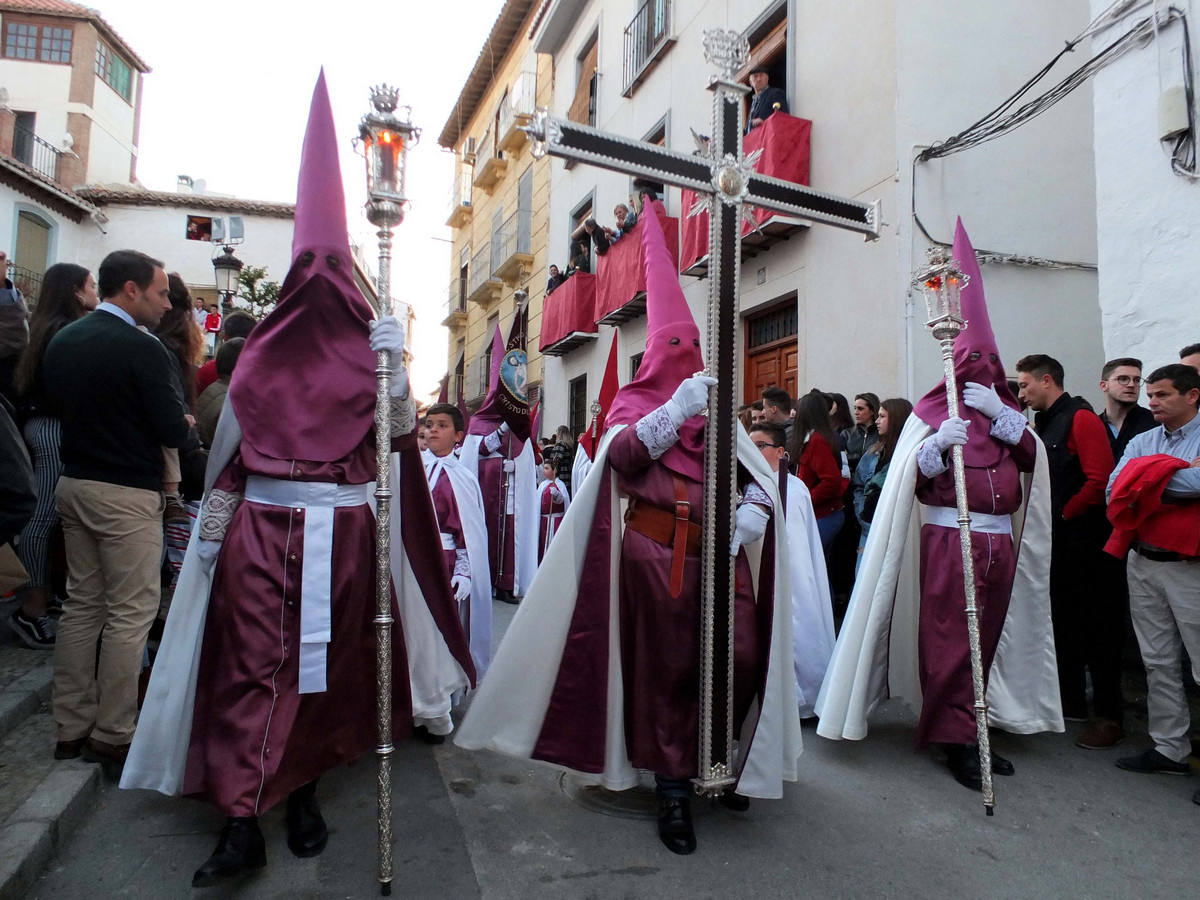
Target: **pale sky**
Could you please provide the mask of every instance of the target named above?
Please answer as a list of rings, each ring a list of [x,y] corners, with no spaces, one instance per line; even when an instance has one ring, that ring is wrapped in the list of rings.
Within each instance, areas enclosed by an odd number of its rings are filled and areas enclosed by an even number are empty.
[[[412,379],[419,400],[425,400],[446,370],[447,333],[441,326],[449,283],[449,230],[445,225],[454,159],[436,141],[502,4],[502,0],[443,0],[439,2],[347,0],[331,3],[249,0],[218,6],[124,0],[88,0],[153,70],[145,78],[137,176],[150,189],[173,190],[179,173],[205,179],[209,190],[248,199],[294,202],[301,142],[313,85],[324,65],[341,144],[341,160],[351,234],[374,263],[377,243],[362,211],[365,195],[364,164],[350,147],[360,118],[369,108],[368,88],[383,81],[401,88],[401,103],[413,106],[412,120],[423,132],[419,146],[409,154],[408,194],[413,203],[406,219],[395,232],[392,295],[412,304],[417,314]],[[247,264],[255,264],[250,241],[237,253]],[[270,279],[282,281],[285,272],[269,272]]]

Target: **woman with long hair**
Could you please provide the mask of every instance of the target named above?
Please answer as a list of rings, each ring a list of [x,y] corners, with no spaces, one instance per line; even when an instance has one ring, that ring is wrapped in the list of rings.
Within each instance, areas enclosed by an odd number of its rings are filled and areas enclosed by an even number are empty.
[[[193,410],[195,399],[195,375],[198,368],[204,361],[204,335],[196,321],[190,292],[179,273],[170,273],[168,277],[170,308],[163,316],[154,333],[176,360],[179,376],[179,384],[189,411]]]
[[[890,398],[881,402],[875,423],[879,439],[862,457],[852,479],[854,494],[854,507],[862,529],[858,550],[859,560],[864,548],[877,501],[901,432],[913,408],[910,402],[902,398]]]
[[[26,646],[49,649],[54,646],[54,637],[47,614],[51,590],[49,555],[51,536],[59,518],[55,506],[55,492],[62,468],[60,457],[61,423],[47,408],[42,365],[44,353],[52,338],[64,327],[84,316],[99,304],[95,280],[87,268],[70,263],[58,263],[45,272],[37,303],[30,317],[30,340],[17,365],[14,379],[19,401],[20,416],[24,420],[23,435],[28,446],[34,467],[38,502],[33,516],[21,533],[17,552],[30,577],[29,584],[20,592],[21,606],[9,617],[13,630]]]
[[[798,400],[789,449],[790,458],[796,461],[796,474],[809,489],[823,548],[829,565],[830,549],[834,539],[844,523],[843,495],[847,482],[842,473],[842,460],[838,439],[833,430],[825,397],[818,392],[810,392]]]

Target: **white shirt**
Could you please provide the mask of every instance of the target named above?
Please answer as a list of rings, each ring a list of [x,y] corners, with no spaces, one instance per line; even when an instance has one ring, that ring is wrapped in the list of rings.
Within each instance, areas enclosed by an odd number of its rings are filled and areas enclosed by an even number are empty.
[[[96,311],[106,312],[117,317],[133,327],[137,327],[135,321],[129,313],[117,305],[108,301],[103,301],[96,307]]]

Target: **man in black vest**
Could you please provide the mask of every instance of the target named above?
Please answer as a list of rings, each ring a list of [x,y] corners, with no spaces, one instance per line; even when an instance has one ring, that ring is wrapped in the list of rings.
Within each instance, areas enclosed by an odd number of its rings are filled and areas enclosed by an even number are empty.
[[[1105,396],[1105,409],[1099,416],[1107,428],[1114,460],[1120,460],[1131,438],[1157,426],[1153,413],[1138,404],[1141,387],[1142,360],[1130,357],[1113,359],[1105,363],[1101,373],[1100,388]]]
[[[69,600],[60,621],[55,649],[52,706],[57,732],[56,759],[79,757],[102,764],[111,778],[121,771],[135,727],[138,682],[146,638],[160,605],[160,570],[163,541],[163,447],[181,447],[193,422],[172,385],[173,362],[159,340],[139,328],[154,328],[170,305],[164,264],[136,251],[114,251],[100,263],[98,283],[101,302],[94,312],[60,330],[45,350],[44,371],[47,399],[62,421],[61,457],[64,469],[55,494],[67,551]]]
[[[1035,411],[1035,429],[1045,445],[1050,472],[1052,527],[1050,597],[1064,719],[1082,721],[1088,718],[1085,670],[1092,675],[1094,716],[1080,734],[1076,745],[1089,749],[1106,749],[1123,739],[1120,665],[1125,619],[1121,592],[1114,587],[1119,573],[1113,559],[1102,552],[1110,531],[1105,512],[1105,491],[1114,463],[1106,427],[1087,402],[1063,391],[1064,369],[1053,357],[1037,354],[1024,357],[1016,365],[1021,398]]]
[[[747,133],[760,125],[777,110],[785,114],[789,112],[785,93],[781,88],[769,86],[769,72],[765,67],[759,66],[751,70],[749,77],[750,84],[754,91],[751,102],[746,129]]]

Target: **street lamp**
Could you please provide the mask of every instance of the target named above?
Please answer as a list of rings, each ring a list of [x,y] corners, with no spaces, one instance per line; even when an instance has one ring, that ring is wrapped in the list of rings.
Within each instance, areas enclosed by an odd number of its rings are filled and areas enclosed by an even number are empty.
[[[936,245],[927,251],[928,265],[914,275],[912,286],[923,294],[927,312],[926,325],[940,345],[946,391],[948,418],[957,418],[959,414],[958,395],[953,353],[954,340],[969,324],[963,319],[961,293],[969,281],[959,262],[948,255],[946,248]],[[987,816],[993,814],[995,802],[986,698],[977,605],[963,449],[961,445],[953,445],[951,450],[956,500],[956,508],[963,568],[966,613],[982,784],[982,797]]]
[[[238,277],[245,264],[234,255],[233,247],[226,244],[223,248],[223,254],[214,258],[212,262],[215,274],[216,288],[222,299],[222,316],[228,314],[232,308],[232,300],[238,290],[239,284]]]
[[[392,636],[390,538],[391,469],[390,462],[391,425],[390,404],[391,361],[389,351],[377,353],[376,455],[377,459],[376,563],[377,695],[378,744],[376,750],[379,762],[377,811],[380,890],[383,895],[391,895],[393,861],[392,856],[391,760],[392,750]],[[408,120],[409,109],[405,107],[403,120],[396,116],[398,89],[382,84],[370,90],[371,110],[361,119],[356,145],[361,144],[366,164],[367,190],[366,217],[378,229],[379,271],[377,282],[380,316],[392,315],[390,280],[392,230],[403,220],[405,204],[404,187],[408,146],[418,140],[420,131]],[[396,586],[398,594],[403,588],[399,580]]]

